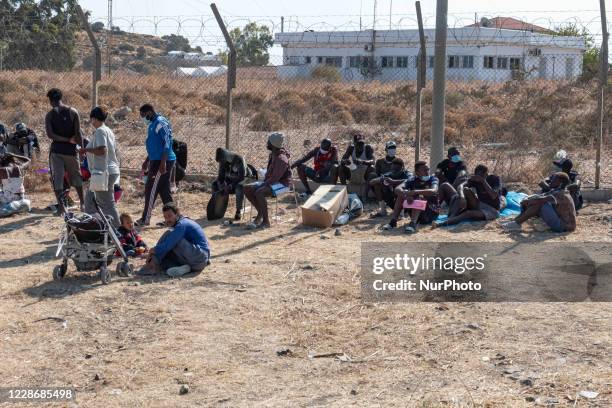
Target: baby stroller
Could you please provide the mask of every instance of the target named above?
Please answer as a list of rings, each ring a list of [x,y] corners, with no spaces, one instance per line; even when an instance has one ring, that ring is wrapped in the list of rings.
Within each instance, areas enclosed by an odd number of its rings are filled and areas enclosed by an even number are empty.
[[[112,262],[116,251],[122,259],[116,266],[117,275],[127,277],[133,274],[133,265],[129,263],[127,255],[123,249],[113,225],[102,212],[95,201],[96,214],[92,215],[81,213],[67,213],[64,218],[66,226],[59,239],[56,256],[62,255],[62,263],[53,268],[53,280],[60,280],[64,278],[68,268],[68,260],[71,259],[79,272],[87,272],[99,270],[102,283],[107,285],[111,280],[111,274],[108,267]]]

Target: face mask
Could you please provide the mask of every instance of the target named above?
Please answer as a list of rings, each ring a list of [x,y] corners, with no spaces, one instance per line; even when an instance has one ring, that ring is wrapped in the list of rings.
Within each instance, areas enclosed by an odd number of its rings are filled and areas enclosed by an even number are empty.
[[[461,161],[461,159],[460,155],[453,155],[451,158],[451,160],[453,163],[457,163]]]
[[[394,148],[392,148],[387,150],[387,155],[390,157],[395,157],[396,153],[396,149]]]
[[[147,117],[143,117],[142,119],[144,124],[147,126],[148,126],[152,123],[151,122]]]
[[[429,180],[429,176],[420,176],[421,181],[427,181]]]
[[[325,154],[329,153],[329,150],[326,150],[322,148],[320,148],[320,152],[321,154]]]

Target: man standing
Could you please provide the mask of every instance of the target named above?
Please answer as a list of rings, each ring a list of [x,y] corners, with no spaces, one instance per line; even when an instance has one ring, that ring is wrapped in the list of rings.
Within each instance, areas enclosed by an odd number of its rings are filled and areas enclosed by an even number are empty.
[[[51,111],[47,113],[45,120],[46,135],[52,140],[50,149],[49,162],[55,195],[58,201],[58,216],[66,212],[64,197],[64,175],[67,174],[70,186],[75,187],[80,200],[81,212],[84,207],[84,201],[79,159],[77,153],[77,146],[82,144],[82,135],[80,125],[80,119],[77,110],[62,103],[62,91],[56,88],[48,91],[47,96],[52,107]]]
[[[142,170],[148,175],[145,187],[145,204],[141,218],[134,223],[138,226],[148,226],[150,223],[151,216],[157,196],[160,195],[164,204],[172,202],[170,176],[176,160],[176,156],[172,148],[173,142],[172,129],[168,119],[155,112],[154,107],[150,104],[144,104],[140,109],[140,115],[147,127],[147,134],[146,143],[147,157],[142,166]]]
[[[291,168],[297,168],[298,175],[305,188],[305,196],[313,195],[308,182],[309,178],[318,183],[333,183],[337,178],[337,173],[338,154],[337,149],[329,138],[326,138],[321,141],[320,145],[309,152],[303,157],[292,164]],[[313,158],[313,167],[306,166],[306,163]]]
[[[165,225],[171,229],[166,231],[155,246],[149,250],[147,262],[139,272],[138,275],[153,275],[165,271],[170,277],[178,277],[190,272],[198,272],[202,270],[209,264],[210,254],[210,249],[208,241],[200,225],[188,218],[181,215],[177,206],[172,203],[166,203],[162,209]]]

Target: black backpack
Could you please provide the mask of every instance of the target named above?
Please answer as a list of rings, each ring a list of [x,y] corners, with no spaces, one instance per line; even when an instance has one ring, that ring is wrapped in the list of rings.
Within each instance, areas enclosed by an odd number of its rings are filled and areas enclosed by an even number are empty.
[[[175,139],[172,147],[174,152],[176,156],[176,172],[175,181],[178,182],[182,180],[185,177],[188,159],[188,149],[186,143]]]

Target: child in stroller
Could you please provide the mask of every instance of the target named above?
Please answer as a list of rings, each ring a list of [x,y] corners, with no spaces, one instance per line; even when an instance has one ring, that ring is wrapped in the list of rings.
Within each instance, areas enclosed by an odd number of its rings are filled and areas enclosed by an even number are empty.
[[[64,278],[68,268],[68,260],[71,259],[79,272],[99,270],[101,280],[104,285],[111,282],[111,274],[108,267],[112,262],[116,252],[123,259],[117,264],[116,273],[120,276],[130,276],[133,272],[133,266],[129,263],[127,254],[123,249],[117,233],[111,222],[101,211],[96,202],[95,204],[97,214],[92,215],[81,213],[67,213],[64,217],[66,228],[60,237],[56,256],[62,255],[62,264],[56,266],[53,271],[53,280],[60,280]]]

